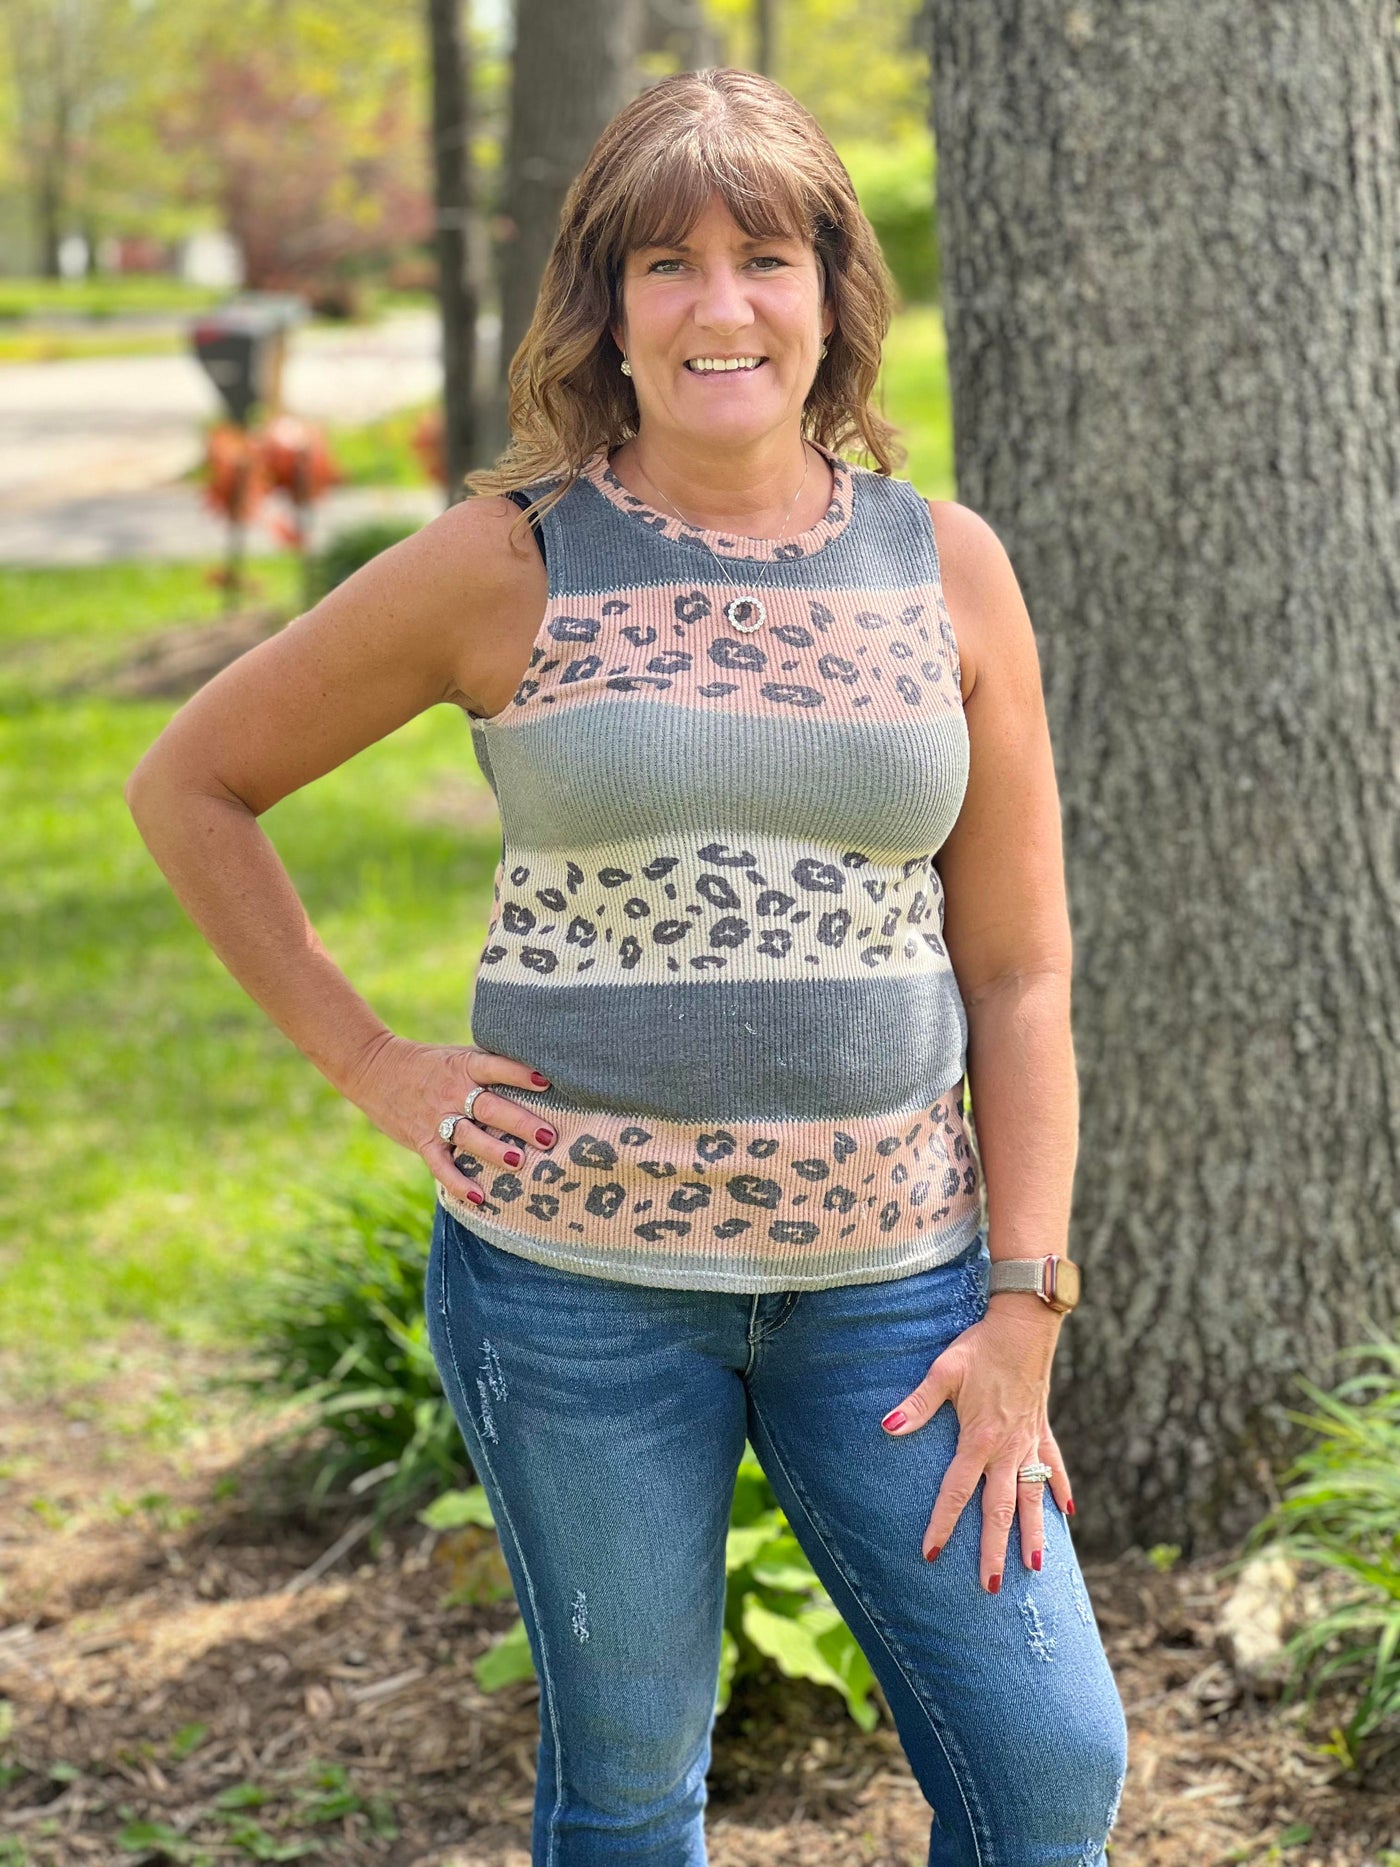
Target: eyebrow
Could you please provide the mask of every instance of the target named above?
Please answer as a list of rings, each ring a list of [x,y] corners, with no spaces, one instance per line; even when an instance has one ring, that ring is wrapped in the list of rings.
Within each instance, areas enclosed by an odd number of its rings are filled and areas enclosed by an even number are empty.
[[[767,235],[746,238],[739,243],[741,249],[747,250],[781,241],[795,241],[797,237],[791,233],[778,231]],[[695,249],[683,242],[648,241],[633,250],[640,252],[661,251],[671,251],[688,253]]]

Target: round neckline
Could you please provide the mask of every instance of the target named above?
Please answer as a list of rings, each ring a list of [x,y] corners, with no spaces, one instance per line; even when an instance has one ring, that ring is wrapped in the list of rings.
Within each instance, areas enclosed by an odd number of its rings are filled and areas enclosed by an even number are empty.
[[[805,437],[831,466],[833,477],[832,495],[824,514],[808,529],[779,538],[762,538],[729,531],[692,526],[673,515],[657,510],[625,486],[611,466],[607,445],[598,447],[584,462],[581,473],[612,506],[675,542],[691,544],[725,558],[750,561],[783,560],[809,556],[825,547],[845,530],[852,516],[854,475],[850,464],[823,444]]]

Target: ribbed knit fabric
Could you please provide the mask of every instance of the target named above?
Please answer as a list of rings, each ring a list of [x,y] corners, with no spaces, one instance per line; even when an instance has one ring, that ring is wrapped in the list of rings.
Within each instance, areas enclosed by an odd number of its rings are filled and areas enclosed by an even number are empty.
[[[836,483],[826,514],[808,530],[777,542],[696,529],[647,506],[621,484],[600,448],[564,497],[543,516],[549,596],[524,680],[501,712],[469,723],[478,760],[499,804],[504,836],[490,923],[472,986],[472,1041],[542,1071],[551,1089],[502,1092],[539,1110],[559,1136],[512,1171],[464,1150],[459,1164],[489,1195],[480,1207],[437,1190],[443,1205],[487,1241],[535,1261],[632,1283],[749,1292],[807,1289],[895,1278],[945,1262],[969,1245],[981,1224],[980,1172],[961,1113],[968,1023],[942,934],[944,894],[931,858],[953,828],[966,790],[969,751],[958,664],[927,503],[911,484],[827,455]],[[723,613],[732,598],[757,594],[767,614],[756,633],[736,632]]]

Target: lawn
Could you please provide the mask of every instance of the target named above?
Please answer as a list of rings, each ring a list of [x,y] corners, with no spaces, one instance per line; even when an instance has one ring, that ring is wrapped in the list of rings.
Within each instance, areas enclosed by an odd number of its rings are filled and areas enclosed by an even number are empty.
[[[150,631],[218,617],[222,598],[198,563],[0,572],[0,783],[6,833],[0,855],[0,1037],[7,1061],[0,1097],[0,1261],[0,1351],[20,1386],[37,1392],[100,1368],[106,1342],[128,1322],[144,1320],[192,1342],[220,1339],[236,1295],[275,1261],[315,1189],[393,1174],[421,1178],[429,1211],[428,1172],[333,1090],[244,994],[194,929],[140,840],[121,793],[128,774],[177,703],[118,699],[104,691],[104,673]],[[419,1041],[466,1042],[469,980],[485,934],[499,833],[461,714],[439,706],[262,817],[326,947],[391,1028]],[[885,414],[903,425],[911,459],[902,472],[928,493],[951,495],[941,329],[933,313],[909,313],[890,336]],[[250,599],[296,613],[297,565],[291,557],[257,560]]]

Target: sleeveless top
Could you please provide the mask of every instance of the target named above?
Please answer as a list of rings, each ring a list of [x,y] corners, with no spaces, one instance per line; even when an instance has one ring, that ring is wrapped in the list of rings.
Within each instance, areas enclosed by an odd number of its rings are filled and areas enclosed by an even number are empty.
[[[970,749],[929,507],[911,483],[858,467],[822,447],[835,475],[831,504],[810,530],[776,541],[699,529],[650,508],[619,481],[600,447],[562,498],[539,518],[549,594],[523,680],[499,713],[467,717],[477,760],[499,804],[503,844],[469,1008],[472,1042],[543,1072],[549,1090],[504,1088],[555,1126],[553,1147],[524,1142],[525,1163],[513,1171],[462,1149],[457,1162],[488,1196],[480,1207],[438,1188],[438,1201],[485,1241],[537,1262],[630,1283],[741,1292],[813,1289],[910,1275],[962,1253],[981,1227],[981,1174],[961,1110],[968,1021],[943,940],[943,890],[931,859],[955,824],[966,789]],[[756,594],[767,616],[755,632],[734,629],[724,606]]]

